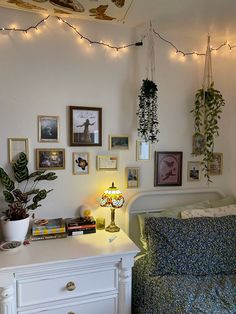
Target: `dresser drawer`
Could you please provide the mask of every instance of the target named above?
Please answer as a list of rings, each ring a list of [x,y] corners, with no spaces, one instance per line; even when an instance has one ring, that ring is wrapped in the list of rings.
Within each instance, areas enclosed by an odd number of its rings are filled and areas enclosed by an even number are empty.
[[[17,303],[18,307],[26,306],[59,300],[77,297],[97,293],[116,290],[118,285],[117,278],[118,274],[116,268],[111,268],[105,269],[104,268],[97,270],[91,270],[88,272],[84,272],[70,274],[58,273],[50,276],[49,274],[37,278],[17,279]]]

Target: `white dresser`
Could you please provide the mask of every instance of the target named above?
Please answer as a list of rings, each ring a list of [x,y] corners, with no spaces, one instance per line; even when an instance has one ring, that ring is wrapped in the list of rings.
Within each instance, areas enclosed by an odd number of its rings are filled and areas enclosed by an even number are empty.
[[[60,239],[31,242],[31,244],[9,252],[0,251],[0,314],[29,314],[33,313],[54,314],[131,314],[131,272],[135,256],[139,250],[123,231],[113,234],[103,231],[96,231],[98,233]]]

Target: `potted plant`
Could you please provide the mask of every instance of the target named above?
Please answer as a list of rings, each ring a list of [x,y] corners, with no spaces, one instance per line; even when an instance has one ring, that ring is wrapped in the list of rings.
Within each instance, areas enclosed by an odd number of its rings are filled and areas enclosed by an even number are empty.
[[[1,217],[1,229],[3,234],[4,240],[9,241],[15,240],[20,241],[24,240],[28,230],[29,224],[30,213],[42,205],[39,203],[44,199],[51,190],[41,189],[37,188],[38,183],[44,180],[50,181],[56,179],[57,177],[54,172],[45,172],[45,170],[36,171],[30,174],[27,166],[28,162],[26,154],[21,152],[12,167],[14,177],[13,181],[9,175],[5,172],[3,168],[0,168],[0,181],[4,189],[3,193],[5,200],[8,204],[8,208],[3,212],[4,216]]]

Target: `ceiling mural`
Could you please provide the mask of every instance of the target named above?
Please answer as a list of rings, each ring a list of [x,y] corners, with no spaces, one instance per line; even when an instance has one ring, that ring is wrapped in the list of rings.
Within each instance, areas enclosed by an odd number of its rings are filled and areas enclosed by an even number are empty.
[[[93,19],[110,21],[113,20],[121,21],[123,19],[133,0],[0,0],[0,6],[9,8],[29,11],[48,14],[49,15],[55,15],[68,16],[88,19],[93,20]]]

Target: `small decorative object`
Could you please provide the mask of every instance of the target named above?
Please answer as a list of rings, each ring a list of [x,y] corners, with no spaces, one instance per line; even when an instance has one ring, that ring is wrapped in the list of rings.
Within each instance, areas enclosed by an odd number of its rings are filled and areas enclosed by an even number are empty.
[[[139,184],[139,168],[137,167],[126,167],[125,171],[126,177],[126,182],[127,188],[138,188]]]
[[[4,251],[10,251],[15,250],[20,247],[22,243],[19,241],[7,241],[9,242],[4,242],[4,243],[0,245],[0,249]]]
[[[213,155],[215,138],[219,135],[219,121],[221,117],[222,109],[225,104],[222,94],[214,88],[214,84],[212,76],[211,52],[210,43],[210,36],[208,36],[208,41],[206,53],[204,74],[203,83],[203,87],[196,92],[195,99],[195,106],[192,111],[194,118],[194,126],[196,135],[202,134],[204,138],[203,165],[204,176],[206,177],[208,183],[212,182],[210,181],[210,172],[207,166],[213,161]]]
[[[118,168],[118,161],[117,157],[113,156],[108,156],[104,155],[106,156],[97,156],[97,170],[117,170]]]
[[[88,107],[70,106],[70,146],[102,146],[102,108]]]
[[[91,219],[89,218],[92,217],[92,210],[90,206],[86,204],[82,205],[79,208],[80,217],[87,219]]]
[[[188,181],[198,181],[200,180],[201,172],[201,162],[199,161],[189,161],[188,164],[188,177],[187,175]]]
[[[125,135],[110,135],[109,138],[109,149],[112,150],[128,150],[129,148],[129,137]]]
[[[101,230],[105,229],[105,218],[103,217],[97,217],[96,220],[96,226],[97,230]]]
[[[10,163],[14,163],[17,159],[19,157],[19,153],[24,152],[26,155],[28,160],[29,158],[29,143],[28,138],[10,138],[8,139],[9,153],[9,161]]]
[[[154,182],[154,186],[181,186],[182,184],[182,152],[155,152],[155,165]]]
[[[36,149],[36,165],[37,169],[41,170],[42,169],[54,169],[56,170],[65,169],[65,149],[61,149],[53,148],[51,149]]]
[[[39,117],[38,115],[38,138],[39,142],[59,142],[59,117],[57,116],[44,116],[40,115]]]
[[[208,164],[208,171],[210,176],[215,175],[221,175],[223,170],[223,154],[221,153],[213,153],[212,159]]]
[[[23,152],[21,152],[18,158],[12,167],[14,175],[15,183],[1,167],[0,169],[0,182],[5,189],[3,193],[5,200],[8,204],[8,209],[4,211],[4,215],[1,219],[1,227],[5,240],[8,241],[16,240],[23,241],[27,232],[29,224],[29,213],[42,205],[39,203],[48,196],[46,195],[53,190],[41,189],[37,188],[38,183],[44,180],[49,181],[55,180],[57,177],[54,172],[36,171],[30,174],[27,166],[28,162],[27,155]]]
[[[106,231],[111,232],[117,232],[121,229],[115,224],[115,210],[116,208],[120,208],[123,206],[124,202],[124,198],[121,192],[114,186],[114,182],[112,182],[112,186],[107,189],[103,194],[100,201],[100,206],[105,207],[110,207],[111,211],[111,221],[110,225],[105,228]]]
[[[196,132],[193,136],[193,147],[192,154],[195,156],[203,155],[204,154],[205,146],[205,138],[203,134]]]
[[[137,140],[136,143],[136,160],[139,161],[147,161],[151,159],[150,147],[150,143],[142,140]]]
[[[80,152],[78,153],[73,153],[73,173],[76,175],[84,174],[88,174],[89,172],[89,153],[85,152]]]

